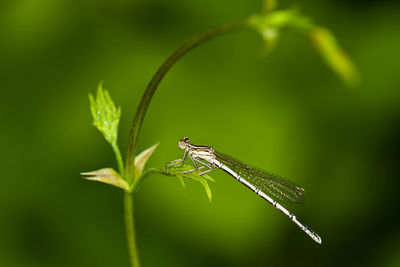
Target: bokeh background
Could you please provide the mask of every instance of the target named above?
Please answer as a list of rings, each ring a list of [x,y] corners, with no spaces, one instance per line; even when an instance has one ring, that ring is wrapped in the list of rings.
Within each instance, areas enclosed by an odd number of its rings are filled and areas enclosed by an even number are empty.
[[[212,172],[216,182],[211,184],[213,199],[210,204],[201,185],[190,181],[184,190],[177,179],[155,175],[145,181],[135,198],[137,237],[142,266],[400,266],[399,188],[400,82],[399,67],[400,21],[398,1],[285,0],[279,2],[281,8],[296,4],[317,23],[331,29],[359,68],[363,80],[359,87],[350,90],[330,71],[305,37],[291,31],[283,34],[276,50],[266,58],[261,58],[262,41],[254,31],[241,31],[209,42],[184,57],[167,75],[156,93],[144,123],[139,141],[139,151],[160,141],[160,145],[148,164],[157,165],[182,156],[175,144],[181,136],[190,136],[194,143],[211,145],[244,161],[282,175],[307,188],[306,205],[287,207],[323,237],[323,245],[316,244],[283,215],[222,171]],[[111,149],[91,123],[88,94],[95,91],[101,79],[122,111],[119,142],[122,150],[126,149],[129,127],[143,90],[161,63],[185,40],[209,27],[244,18],[260,10],[261,1],[163,0],[2,0],[0,4],[1,153],[0,206],[0,266],[129,266],[124,232],[121,190],[103,184],[82,180],[78,173],[116,165]]]

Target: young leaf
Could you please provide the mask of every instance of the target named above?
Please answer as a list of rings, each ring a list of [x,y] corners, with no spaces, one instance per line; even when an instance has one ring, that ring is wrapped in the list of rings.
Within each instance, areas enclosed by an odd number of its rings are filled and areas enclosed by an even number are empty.
[[[266,12],[262,14],[252,15],[248,20],[248,25],[259,33],[264,41],[266,54],[272,51],[275,47],[277,43],[278,38],[282,30],[286,28],[292,28],[301,32],[309,30],[312,26],[310,19],[300,14],[297,9],[292,8],[287,10],[282,10]]]
[[[308,17],[304,16],[295,8],[284,10],[279,10],[261,14],[254,15],[249,18],[247,22],[250,27],[259,32],[262,37],[267,48],[273,48],[276,43],[277,38],[282,29],[287,28],[293,29],[302,33],[310,37],[315,47],[332,70],[338,74],[340,78],[350,86],[358,85],[359,79],[358,71],[352,62],[338,44],[332,33],[327,29],[323,27],[318,27],[314,25]]]
[[[140,153],[135,159],[135,167],[134,180],[138,179],[142,175],[144,167],[147,161],[159,144],[160,143],[156,143],[156,144]]]
[[[120,107],[117,109],[110,96],[107,90],[103,89],[102,83],[100,83],[97,91],[96,100],[90,93],[89,96],[91,107],[91,111],[93,118],[93,125],[101,132],[102,132],[105,138],[109,143],[113,145],[117,143],[118,128],[121,112]]]
[[[261,35],[264,29],[274,28],[280,30],[288,27],[303,31],[304,30],[309,30],[313,25],[311,21],[308,17],[301,15],[298,9],[292,8],[291,9],[274,11],[266,14],[259,14],[251,16],[248,20],[248,25],[257,31],[259,31]]]
[[[268,55],[276,46],[278,41],[279,33],[278,29],[274,28],[265,28],[259,31],[264,41],[265,46],[264,47],[264,55]]]
[[[118,168],[122,177],[124,177],[124,166],[123,161],[117,142],[118,130],[118,126],[121,114],[121,110],[120,107],[117,109],[110,96],[107,90],[102,88],[102,83],[100,83],[97,91],[96,100],[90,93],[89,96],[91,107],[91,111],[93,119],[93,125],[101,132],[105,138],[111,145],[114,151],[118,165]]]
[[[167,167],[167,164],[157,168],[152,168],[146,171],[143,176],[147,175],[151,173],[157,173],[162,174],[168,176],[174,176],[178,178],[184,188],[187,181],[192,180],[196,181],[202,184],[206,192],[208,198],[211,203],[212,195],[211,190],[209,186],[208,181],[216,182],[213,178],[207,174],[199,175],[198,173],[202,171],[202,170],[192,172],[188,173],[182,173],[180,172],[193,169],[193,166],[187,165]]]
[[[87,177],[83,177],[84,179],[102,182],[108,184],[110,184],[123,189],[126,191],[131,191],[131,190],[128,184],[114,169],[110,168],[104,168],[99,170],[90,172],[84,172],[80,174]]]
[[[327,29],[323,27],[315,27],[311,32],[310,36],[314,46],[334,72],[335,72],[350,86],[354,86],[358,84],[359,80],[359,75],[357,70],[352,62],[341,48],[337,42],[333,34]]]

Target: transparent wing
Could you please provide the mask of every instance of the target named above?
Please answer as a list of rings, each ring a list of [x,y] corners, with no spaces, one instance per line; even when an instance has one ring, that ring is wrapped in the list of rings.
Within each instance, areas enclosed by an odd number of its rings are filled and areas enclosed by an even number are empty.
[[[296,204],[304,203],[305,199],[304,194],[304,190],[303,188],[288,181],[282,177],[274,174],[246,164],[235,159],[228,155],[215,151],[216,158],[225,165],[230,168],[235,172],[257,188],[266,194],[278,200],[283,203]]]

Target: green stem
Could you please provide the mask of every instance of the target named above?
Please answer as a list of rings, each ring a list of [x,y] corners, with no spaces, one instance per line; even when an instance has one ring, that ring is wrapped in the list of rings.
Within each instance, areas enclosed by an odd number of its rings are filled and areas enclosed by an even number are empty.
[[[134,217],[133,198],[133,194],[128,192],[125,192],[124,199],[124,209],[125,215],[124,213],[125,220],[126,234],[130,258],[130,262],[132,267],[140,267],[140,265],[136,243],[136,237],[134,223]]]
[[[116,157],[116,160],[117,162],[120,175],[125,179],[124,172],[124,165],[122,157],[118,146],[116,142],[115,142],[111,144]]]
[[[136,112],[130,131],[128,147],[126,157],[126,179],[130,186],[133,182],[135,152],[139,133],[146,113],[154,93],[163,78],[170,68],[185,54],[200,44],[212,39],[245,27],[247,22],[242,22],[229,24],[208,30],[196,36],[185,43],[168,58],[160,67],[148,85],[143,95]]]

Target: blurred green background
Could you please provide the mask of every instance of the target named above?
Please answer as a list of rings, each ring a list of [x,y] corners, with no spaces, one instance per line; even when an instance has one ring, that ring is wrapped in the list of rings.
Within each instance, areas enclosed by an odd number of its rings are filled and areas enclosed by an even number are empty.
[[[324,242],[320,247],[283,215],[222,171],[212,172],[217,183],[212,183],[213,201],[209,203],[201,185],[190,181],[184,190],[176,178],[153,176],[145,181],[135,199],[137,237],[142,266],[400,266],[399,187],[400,84],[399,65],[400,21],[398,1],[321,1],[303,0],[298,1],[280,1],[280,8],[296,4],[317,23],[330,28],[359,68],[363,81],[357,89],[348,89],[328,68],[304,36],[291,32],[282,35],[276,50],[263,60],[260,56],[262,45],[260,37],[253,31],[241,31],[209,42],[184,57],[165,78],[151,103],[139,140],[139,151],[159,141],[160,145],[148,164],[157,165],[182,156],[176,144],[180,136],[189,136],[194,143],[210,145],[243,161],[282,175],[307,188],[307,204],[287,207],[321,236]],[[260,10],[261,1],[163,0],[7,0],[0,3],[1,152],[0,207],[0,266],[128,266],[122,207],[122,191],[107,185],[81,180],[79,172],[117,166],[111,149],[91,123],[88,96],[102,80],[116,103],[122,107],[119,144],[122,150],[126,149],[129,127],[143,90],[161,63],[185,40],[209,27],[244,18]]]

